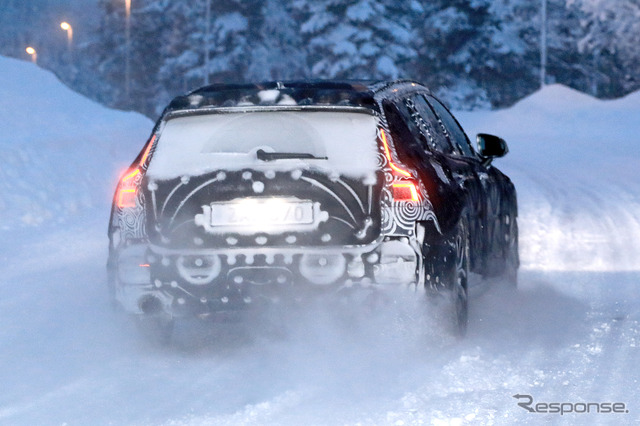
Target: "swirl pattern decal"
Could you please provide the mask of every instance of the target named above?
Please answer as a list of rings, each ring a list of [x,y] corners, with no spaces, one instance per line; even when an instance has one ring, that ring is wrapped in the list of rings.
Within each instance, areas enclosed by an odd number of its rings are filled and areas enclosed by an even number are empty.
[[[400,203],[394,203],[394,213],[400,223],[405,224],[411,224],[417,220],[418,220],[422,212],[421,206],[417,203],[411,202],[404,202]]]

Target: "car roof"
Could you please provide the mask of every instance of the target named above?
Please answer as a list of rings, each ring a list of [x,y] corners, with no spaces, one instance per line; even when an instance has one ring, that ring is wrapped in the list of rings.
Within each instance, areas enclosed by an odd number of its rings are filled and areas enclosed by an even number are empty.
[[[357,107],[370,109],[379,112],[377,99],[399,92],[405,92],[405,87],[415,91],[417,86],[424,91],[428,91],[425,87],[416,82],[408,80],[382,81],[326,80],[294,80],[290,81],[273,81],[257,83],[229,84],[213,84],[199,88],[185,95],[174,98],[165,110],[165,114],[179,111],[218,108],[271,106],[278,105]]]

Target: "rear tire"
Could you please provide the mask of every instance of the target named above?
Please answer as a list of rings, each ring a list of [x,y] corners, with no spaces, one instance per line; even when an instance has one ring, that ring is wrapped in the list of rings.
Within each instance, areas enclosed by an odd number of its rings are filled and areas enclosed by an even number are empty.
[[[462,337],[466,334],[468,322],[468,298],[467,293],[470,262],[470,245],[468,219],[463,215],[453,235],[444,245],[442,255],[431,258],[432,263],[426,265],[427,270],[426,275],[431,278],[431,282],[425,281],[427,295],[430,309],[434,314],[435,319],[441,324],[447,333],[456,337]],[[436,279],[436,284],[432,281]]]
[[[503,279],[513,287],[517,287],[518,281],[519,258],[518,235],[518,227],[515,214],[512,214],[507,217],[509,221],[508,226],[508,231],[506,237],[506,242],[504,250],[504,266]]]

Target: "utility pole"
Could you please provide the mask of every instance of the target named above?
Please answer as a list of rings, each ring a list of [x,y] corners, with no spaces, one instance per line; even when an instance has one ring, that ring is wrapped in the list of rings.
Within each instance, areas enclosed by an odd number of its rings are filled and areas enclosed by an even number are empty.
[[[541,24],[540,59],[540,84],[541,88],[545,86],[546,82],[547,51],[547,0],[542,0],[541,11]]]
[[[125,64],[125,97],[128,104],[130,99],[130,90],[131,68],[130,64],[131,48],[131,42],[130,38],[131,34],[131,0],[125,0],[126,15],[125,30],[126,47]]]
[[[211,9],[210,0],[205,0],[206,6],[205,21],[204,48],[205,52],[204,53],[205,66],[204,67],[204,84],[209,86],[209,67],[210,39],[210,29],[211,13]]]

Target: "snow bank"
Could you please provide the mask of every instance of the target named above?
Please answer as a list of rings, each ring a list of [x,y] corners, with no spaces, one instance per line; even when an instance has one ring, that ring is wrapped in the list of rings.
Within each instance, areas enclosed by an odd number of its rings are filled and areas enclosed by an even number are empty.
[[[140,149],[152,127],[152,123],[141,115],[110,110],[81,96],[64,86],[53,74],[30,63],[0,56],[0,73],[2,80],[0,87],[0,219],[0,229],[8,229],[18,226],[67,222],[91,207],[100,207],[99,212],[107,211],[118,172],[129,164]]]
[[[522,261],[524,268],[564,270],[640,270],[640,181],[638,173],[640,167],[640,92],[618,100],[599,100],[560,85],[551,85],[521,101],[511,108],[497,111],[463,112],[457,114],[471,138],[480,132],[494,133],[506,139],[511,150],[507,157],[496,161],[496,165],[513,179],[519,194]]]

